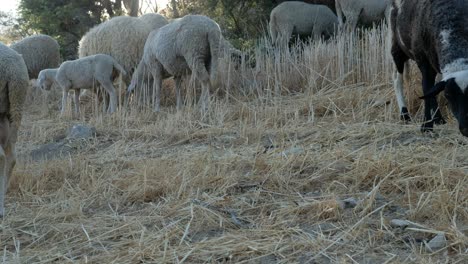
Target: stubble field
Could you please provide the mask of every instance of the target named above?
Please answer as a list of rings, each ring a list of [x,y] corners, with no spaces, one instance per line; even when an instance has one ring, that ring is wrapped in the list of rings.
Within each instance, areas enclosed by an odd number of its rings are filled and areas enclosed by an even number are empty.
[[[37,90],[31,93],[17,146],[18,160],[7,198],[7,214],[1,222],[0,244],[4,262],[9,263],[466,263],[468,256],[468,162],[467,139],[459,133],[455,121],[444,106],[443,112],[449,124],[436,127],[434,134],[423,135],[419,132],[422,116],[420,77],[415,65],[405,85],[413,122],[406,125],[400,121],[392,86],[392,63],[388,53],[385,28],[366,31],[360,35],[344,35],[332,40],[294,49],[288,54],[270,51],[265,46],[251,52],[257,63],[256,68],[237,67],[225,59],[221,70],[222,82],[218,90],[212,92],[211,108],[206,116],[201,117],[197,106],[192,104],[195,92],[193,81],[187,81],[186,105],[180,113],[175,111],[174,96],[170,82],[166,82],[163,112],[159,113],[132,104],[111,115],[103,114],[91,102],[84,102],[80,120],[59,116],[58,101],[48,101],[47,96]],[[96,128],[96,136],[88,139],[66,138],[67,132],[75,124],[86,124]],[[437,244],[432,239],[437,236],[444,239]]]

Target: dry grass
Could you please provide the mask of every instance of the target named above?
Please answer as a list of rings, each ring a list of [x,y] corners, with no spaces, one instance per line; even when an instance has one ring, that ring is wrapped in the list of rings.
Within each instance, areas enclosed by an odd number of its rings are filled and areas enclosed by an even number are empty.
[[[407,91],[415,123],[403,124],[399,120],[391,82],[392,65],[386,53],[385,30],[374,29],[359,36],[342,36],[335,40],[295,49],[288,55],[272,52],[266,54],[266,48],[256,50],[257,67],[253,70],[246,67],[237,68],[225,60],[221,89],[215,92],[208,115],[200,118],[197,106],[192,104],[195,93],[189,80],[186,106],[182,112],[176,114],[172,94],[159,114],[132,106],[111,116],[102,114],[88,105],[81,121],[97,127],[97,137],[90,140],[68,141],[69,154],[46,160],[33,160],[30,153],[46,143],[63,140],[67,129],[79,121],[68,118],[58,118],[57,103],[48,104],[42,95],[34,95],[35,104],[28,109],[17,148],[19,158],[7,199],[7,215],[1,222],[0,244],[3,251],[3,261],[9,263],[338,263],[462,263],[467,260],[468,206],[468,153],[465,149],[468,140],[460,135],[452,118],[447,125],[437,127],[433,135],[421,135],[419,131],[421,116],[418,74],[414,69]],[[433,253],[425,250],[424,242],[442,231],[448,240],[448,247]],[[418,225],[413,230],[393,228],[389,223],[394,218],[410,220]],[[341,201],[350,196],[362,201],[353,209],[344,209]]]

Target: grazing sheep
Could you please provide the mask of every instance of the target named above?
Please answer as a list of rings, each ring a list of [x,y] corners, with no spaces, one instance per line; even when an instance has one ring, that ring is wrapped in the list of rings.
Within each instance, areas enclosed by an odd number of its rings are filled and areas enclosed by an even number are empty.
[[[64,115],[67,103],[68,92],[71,88],[75,90],[75,96],[74,100],[75,106],[75,114],[79,114],[79,103],[80,89],[91,89],[97,82],[108,92],[110,99],[109,112],[112,113],[116,110],[117,102],[117,98],[116,91],[113,85],[113,77],[117,76],[114,71],[114,68],[120,72],[120,74],[125,75],[126,73],[122,66],[117,63],[118,62],[109,55],[101,54],[96,54],[79,59],[62,63],[58,70],[55,78],[57,83],[62,89],[62,109],[61,114]]]
[[[15,146],[19,127],[21,122],[24,102],[29,84],[28,70],[22,56],[13,50],[0,43],[0,217],[4,216],[4,199],[8,186],[8,182],[16,162],[15,151]]]
[[[386,17],[388,22],[391,5],[391,0],[336,0],[335,5],[339,23],[340,29],[345,27],[349,30],[353,31],[359,21],[365,24],[371,24],[379,21]],[[344,22],[343,16],[347,20]]]
[[[335,4],[335,0],[302,0],[299,2],[304,2],[310,4],[322,5],[326,5],[328,7],[336,14]],[[283,2],[289,2],[287,1],[274,1],[279,4]]]
[[[138,18],[125,16],[115,17],[105,22],[98,25],[87,32],[80,41],[79,48],[79,57],[81,58],[92,55],[99,54],[106,54],[112,56],[121,65],[128,74],[124,80],[127,85],[129,84],[132,72],[141,59],[145,42],[149,34],[152,30],[157,29],[169,23],[164,17],[158,14],[150,13],[152,14],[146,14]]]
[[[311,35],[316,39],[322,37],[328,38],[333,35],[338,24],[338,20],[336,16],[327,6],[321,5],[314,5],[296,1],[292,1],[288,2],[283,2],[272,10],[270,17],[269,28],[273,43],[285,45],[289,40],[293,34],[310,36]]]
[[[392,48],[391,52],[396,66],[395,90],[402,119],[410,120],[403,93],[403,75],[405,62],[411,59],[417,63],[422,75],[422,85],[424,94],[425,110],[424,122],[421,129],[423,132],[432,130],[434,123],[441,124],[446,123],[439,110],[436,95],[445,89],[445,95],[451,108],[452,112],[458,121],[460,133],[468,137],[468,36],[467,32],[468,22],[465,11],[468,10],[468,1],[464,0],[457,1],[437,0],[395,0],[391,16]],[[434,86],[437,73],[442,73],[442,80]]]
[[[50,90],[53,84],[56,83],[56,75],[58,71],[58,68],[54,69],[45,69],[39,72],[38,78],[37,78],[36,82],[36,86],[39,87],[44,90]]]
[[[30,79],[36,79],[40,71],[44,69],[53,68],[57,68],[60,64],[60,49],[59,45],[57,41],[51,37],[46,35],[35,35],[24,38],[20,41],[13,44],[10,47],[17,52],[22,55],[28,69],[28,74]]]
[[[216,22],[205,16],[197,15],[189,15],[177,20],[176,20],[165,26],[151,32],[145,44],[143,57],[137,68],[132,78],[132,82],[128,88],[129,93],[137,86],[141,87],[141,83],[144,79],[146,70],[151,73],[154,80],[155,92],[154,111],[160,111],[160,91],[163,79],[174,76],[176,92],[176,102],[178,111],[181,107],[181,97],[180,90],[181,78],[190,72],[201,82],[202,88],[202,94],[200,100],[202,112],[207,111],[209,100],[209,92],[211,85],[209,71],[211,75],[211,80],[215,82],[218,63],[218,59],[220,56],[220,48],[227,45],[221,34],[220,27]]]

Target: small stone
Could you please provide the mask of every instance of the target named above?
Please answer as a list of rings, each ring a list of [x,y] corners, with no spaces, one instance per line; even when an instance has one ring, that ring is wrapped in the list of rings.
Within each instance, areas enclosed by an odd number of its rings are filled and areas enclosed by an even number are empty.
[[[355,198],[351,197],[343,200],[344,208],[346,209],[353,208],[357,206],[358,202]]]
[[[85,139],[94,137],[96,135],[96,131],[95,127],[87,126],[88,125],[76,124],[78,125],[73,125],[73,127],[69,130],[67,138],[81,139]]]
[[[372,107],[380,107],[386,105],[387,105],[391,102],[389,100],[385,100],[381,99],[379,100],[375,100],[372,105]]]
[[[426,247],[428,250],[433,252],[441,249],[446,247],[447,245],[447,241],[444,233],[439,233],[426,244]]]
[[[297,155],[300,154],[304,153],[304,149],[300,147],[292,147],[288,149],[281,152],[281,156]]]
[[[410,221],[397,219],[393,219],[390,221],[390,225],[393,227],[398,227],[403,229],[411,225]]]

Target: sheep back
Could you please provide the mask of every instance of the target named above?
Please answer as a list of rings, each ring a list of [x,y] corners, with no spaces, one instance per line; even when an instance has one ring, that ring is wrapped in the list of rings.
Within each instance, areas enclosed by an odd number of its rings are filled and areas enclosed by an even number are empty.
[[[145,46],[144,59],[146,62],[152,59],[153,55],[162,65],[169,75],[176,76],[184,75],[189,69],[188,63],[192,60],[201,59],[208,63],[213,59],[219,58],[219,53],[220,41],[222,40],[220,27],[216,22],[205,16],[197,15],[188,15],[154,31],[149,36]]]
[[[145,42],[151,30],[156,29],[168,23],[164,17],[158,14],[147,14],[139,18],[125,16],[115,17],[91,29],[84,35],[80,41],[79,50],[79,57],[81,58],[96,54],[106,54],[111,56],[116,59],[119,64],[123,66],[124,70],[128,73],[132,73],[134,69],[142,57]],[[128,78],[126,81],[128,84]]]
[[[385,17],[385,13],[390,6],[392,1],[390,0],[336,0],[342,11],[346,17],[352,16],[357,17],[360,22],[364,24],[371,24],[384,18]]]
[[[0,43],[0,115],[6,115],[9,119],[11,123],[12,129],[11,139],[13,143],[16,142],[17,130],[21,122],[22,114],[27,91],[29,84],[28,70],[22,56],[12,49]]]
[[[317,27],[331,35],[333,33],[338,21],[336,15],[327,6],[321,5],[315,5],[297,1],[291,1],[287,2],[284,2],[273,9],[270,15],[270,33],[274,41],[278,39],[278,35],[290,32],[300,35],[311,35],[314,27]],[[291,36],[283,36],[288,38]]]
[[[14,43],[10,47],[17,52],[22,55],[24,61],[27,67],[28,71],[28,75],[30,79],[35,79],[38,75],[41,70],[49,68],[57,68],[60,64],[60,48],[58,42],[50,36],[40,34],[27,37],[18,42]]]

